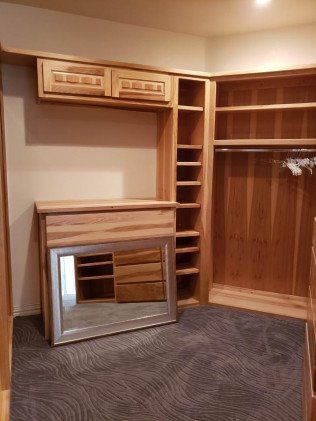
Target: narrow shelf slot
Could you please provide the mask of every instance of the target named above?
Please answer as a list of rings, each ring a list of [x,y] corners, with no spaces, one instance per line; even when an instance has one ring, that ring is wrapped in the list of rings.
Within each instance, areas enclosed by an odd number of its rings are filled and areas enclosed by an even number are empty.
[[[179,149],[183,149],[187,150],[185,149],[192,150],[202,150],[203,148],[203,146],[202,145],[198,145],[182,144],[178,144],[177,147]]]
[[[181,230],[183,231],[178,231],[176,232],[176,236],[177,238],[186,237],[199,237],[200,235],[200,233],[198,231],[194,230]]]
[[[180,246],[176,248],[176,254],[191,253],[198,253],[200,250],[201,249],[197,246],[184,246],[182,247]]]
[[[77,267],[87,267],[100,266],[109,265],[113,265],[113,261],[101,261],[103,262],[99,262],[87,263],[77,264]]]
[[[177,181],[176,185],[180,187],[183,186],[201,186],[201,182],[199,181]]]
[[[191,161],[193,162],[189,162],[184,161],[180,162],[177,162],[177,166],[193,166],[198,167],[202,165],[202,163],[197,161],[195,162]]]
[[[191,266],[187,264],[178,264],[176,270],[176,275],[178,276],[182,276],[186,275],[195,274],[199,273],[199,269],[193,266]]]
[[[179,111],[182,112],[203,112],[204,110],[205,109],[201,106],[195,106],[183,105],[179,105],[178,108]]]
[[[98,275],[96,276],[79,277],[78,276],[78,280],[81,281],[97,280],[108,279],[113,279],[114,277],[114,275]]]
[[[179,299],[177,302],[178,307],[186,307],[195,306],[199,304],[199,301],[193,297],[189,298],[187,298]]]
[[[198,203],[180,203],[178,207],[178,209],[197,209],[201,207],[202,206]]]

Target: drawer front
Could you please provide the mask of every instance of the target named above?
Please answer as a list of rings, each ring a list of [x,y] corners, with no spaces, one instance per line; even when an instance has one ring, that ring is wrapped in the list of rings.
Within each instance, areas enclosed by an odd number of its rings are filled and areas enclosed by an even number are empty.
[[[161,261],[161,252],[159,248],[157,249],[145,249],[127,251],[123,251],[115,252],[114,254],[115,266],[128,265],[132,265],[142,263],[152,263]]]
[[[166,299],[165,292],[165,288],[164,283],[160,282],[152,282],[154,283],[137,284],[117,285],[115,293],[117,303],[118,302],[136,302],[157,301],[161,301]]]
[[[171,77],[168,75],[159,74],[147,72],[132,71],[128,70],[112,70],[112,93],[113,97],[129,99],[135,99],[162,102],[169,102],[171,98]]]
[[[120,284],[139,283],[157,281],[162,281],[162,266],[160,262],[156,263],[148,263],[144,264],[128,265],[115,267],[115,283]]]
[[[152,210],[145,210],[95,213],[82,213],[58,215],[48,215],[46,218],[46,227],[47,247],[59,247],[75,245],[98,244],[103,243],[136,239],[174,236],[174,210],[166,209],[154,209]]]
[[[111,69],[100,66],[50,60],[40,60],[39,58],[38,62],[39,82],[42,86],[44,93],[66,94],[86,96],[96,96],[100,97],[111,96]]]

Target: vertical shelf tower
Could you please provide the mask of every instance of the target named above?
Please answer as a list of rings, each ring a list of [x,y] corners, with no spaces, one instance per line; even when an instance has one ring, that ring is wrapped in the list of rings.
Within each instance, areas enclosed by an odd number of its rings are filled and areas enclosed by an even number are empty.
[[[211,201],[211,195],[213,149],[208,139],[213,136],[210,123],[214,118],[215,100],[215,84],[206,79],[201,79],[186,77],[176,77],[174,85],[174,105],[173,110],[163,111],[158,120],[158,197],[176,201],[180,204],[177,209],[176,226],[176,265],[178,304],[182,306],[187,306],[207,303],[209,287],[212,275],[212,266],[210,245],[211,241],[211,213],[209,208]]]

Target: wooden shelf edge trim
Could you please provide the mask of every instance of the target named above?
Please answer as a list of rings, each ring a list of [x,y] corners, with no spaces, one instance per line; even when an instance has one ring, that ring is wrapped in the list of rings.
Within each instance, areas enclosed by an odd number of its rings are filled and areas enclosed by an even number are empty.
[[[197,306],[199,305],[199,301],[196,299],[192,297],[193,298],[181,299],[177,300],[178,307],[182,308],[189,307]]]
[[[312,102],[308,103],[295,103],[279,104],[257,105],[234,106],[216,107],[216,112],[223,112],[227,113],[232,112],[241,112],[254,111],[258,112],[262,111],[275,110],[280,110],[303,109],[309,109],[316,108],[316,102]]]
[[[184,144],[177,144],[177,148],[180,149],[198,150],[202,150],[203,149],[203,145]]]
[[[201,208],[201,205],[198,203],[180,203],[178,207],[178,209],[192,209],[197,208],[195,209]]]
[[[316,146],[316,139],[309,139],[232,139],[218,140],[214,140],[214,146],[261,146],[298,146],[296,147],[305,146]]]
[[[197,181],[178,181],[176,184],[176,185],[181,187],[182,186],[201,186],[201,182]]]
[[[289,317],[306,320],[307,318],[307,297],[302,297],[289,295],[248,289],[218,284],[215,283],[210,291],[209,298],[209,304],[225,306],[276,315]]]
[[[180,247],[176,248],[176,254],[189,253],[198,253],[200,250],[200,248],[196,246],[191,246],[193,247]]]
[[[199,273],[199,269],[195,267],[191,266],[184,266],[186,267],[181,267],[176,269],[176,275],[179,276],[187,275],[191,274],[195,274]]]
[[[109,279],[113,279],[114,277],[114,275],[100,275],[98,276],[94,276],[82,277],[78,277],[78,280],[81,281],[98,280]]]
[[[192,106],[182,105],[178,105],[178,110],[184,112],[202,112],[204,111],[204,107],[200,106]]]
[[[87,263],[77,264],[77,267],[89,267],[100,266],[113,265],[114,262],[112,261],[105,261],[101,262]]]
[[[198,231],[194,230],[184,230],[182,231],[178,231],[176,232],[176,236],[177,238],[186,237],[196,237],[200,236],[200,233]]]
[[[202,163],[197,161],[196,162],[190,161],[192,162],[181,161],[183,162],[177,162],[177,166],[195,166],[197,167],[202,166]]]

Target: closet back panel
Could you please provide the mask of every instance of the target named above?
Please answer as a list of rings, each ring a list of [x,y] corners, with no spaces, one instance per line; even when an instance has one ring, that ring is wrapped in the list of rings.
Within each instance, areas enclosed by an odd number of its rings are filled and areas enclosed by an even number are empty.
[[[313,218],[316,214],[316,172],[312,175],[306,172],[300,177],[294,177],[288,169],[282,169],[279,165],[267,163],[269,159],[285,159],[286,153],[217,153],[215,162],[214,233],[214,282],[216,283],[279,293],[307,296],[310,265],[310,249],[312,241]]]

